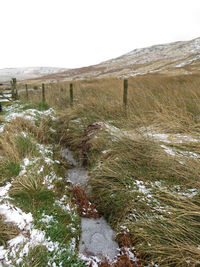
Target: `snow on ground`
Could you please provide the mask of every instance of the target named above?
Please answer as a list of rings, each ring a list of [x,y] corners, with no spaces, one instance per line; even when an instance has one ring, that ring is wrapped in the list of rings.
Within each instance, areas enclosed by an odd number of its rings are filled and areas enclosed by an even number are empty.
[[[13,112],[8,115],[5,118],[7,123],[8,122],[9,122],[17,117],[22,117],[26,119],[32,120],[37,118],[36,116],[46,115],[47,117],[48,115],[52,118],[51,119],[55,120],[55,118],[52,114],[56,113],[55,112],[52,108],[50,109],[49,109],[45,111],[39,111],[35,109],[31,109],[21,112]]]
[[[161,146],[167,154],[171,155],[172,156],[179,156],[192,158],[196,158],[196,159],[200,158],[200,154],[192,152],[193,151],[184,151],[177,148],[176,149],[169,146],[169,145],[174,143],[177,144],[191,143],[195,143],[200,141],[200,138],[195,138],[191,136],[187,135],[176,134],[162,133],[157,132],[151,127],[142,127],[136,130],[132,131],[124,131],[114,126],[107,123],[102,122],[98,122],[95,124],[99,125],[110,134],[119,138],[127,137],[134,140],[137,140],[139,136],[142,136],[147,137],[155,141],[164,143],[166,143],[161,145]],[[103,151],[102,151],[102,153],[107,153]]]
[[[178,68],[183,67],[183,66],[188,65],[194,62],[200,58],[200,55],[198,55],[196,56],[191,58],[191,59],[184,61],[174,67]]]
[[[0,214],[4,216],[4,222],[11,222],[15,224],[21,231],[19,235],[12,239],[8,241],[8,248],[6,249],[2,246],[0,246],[0,264],[5,264],[9,266],[13,266],[12,259],[16,260],[17,259],[16,263],[18,264],[23,261],[23,257],[28,255],[29,249],[34,247],[38,245],[46,246],[49,252],[54,251],[58,254],[60,254],[64,251],[60,249],[60,244],[57,242],[52,242],[50,238],[45,238],[45,232],[34,228],[33,223],[33,217],[31,213],[25,213],[19,208],[9,203],[8,198],[9,200],[8,191],[11,186],[11,183],[7,183],[5,187],[1,187],[0,193],[1,197],[0,202]],[[52,219],[52,217],[44,214],[42,214],[42,218],[41,220],[47,223]],[[52,260],[48,266],[52,266]],[[26,233],[30,233],[27,237]]]
[[[181,196],[188,198],[192,198],[198,194],[199,192],[199,190],[195,188],[188,188],[183,190],[179,185],[170,186],[170,187],[163,182],[159,181],[153,181],[155,182],[149,181],[135,180],[132,186],[128,186],[127,189],[131,192],[137,192],[141,194],[148,199],[152,199],[155,192],[155,191],[166,192],[174,192]]]
[[[193,142],[199,142],[200,140],[200,138],[195,138],[191,136],[187,135],[176,134],[162,133],[158,132],[158,130],[154,129],[154,128],[150,126],[148,127],[142,127],[138,129],[137,130],[138,133],[146,137],[152,138],[153,139],[157,141],[161,141],[165,143],[173,143],[171,142],[178,143]],[[130,132],[126,132],[130,134],[131,137],[131,130]]]
[[[10,222],[12,222],[16,224],[19,229],[24,230],[24,229],[28,230],[27,225],[29,225],[33,220],[32,214],[30,213],[27,214],[25,213],[20,209],[12,205],[7,201],[4,203],[0,204],[0,214],[5,216],[5,221]],[[7,195],[4,197],[9,199],[8,195]]]
[[[89,218],[81,218],[82,233],[79,248],[79,253],[87,255],[87,253],[90,255],[100,255],[100,259],[103,256],[111,260],[118,255],[119,251],[119,249],[118,245],[113,239],[115,233],[108,224],[105,220],[103,217],[97,219]]]
[[[22,112],[22,107],[21,105],[16,103],[11,106],[4,107],[4,112],[6,112],[6,114],[4,117],[4,121],[0,126],[0,132],[3,132],[5,124],[9,122],[10,122],[17,117],[22,117],[29,120],[34,120],[41,116],[49,116],[52,120],[56,120],[55,115],[55,110],[52,108],[49,109],[45,111],[40,111],[36,109],[30,109],[23,111]]]
[[[195,138],[191,136],[187,135],[176,134],[162,133],[158,132],[157,130],[152,127],[142,127],[138,129],[132,130],[126,131],[128,130],[123,130],[114,126],[109,123],[101,122],[96,122],[92,124],[94,125],[98,125],[103,129],[107,131],[110,134],[119,138],[127,137],[131,139],[135,139],[140,136],[148,137],[156,141],[158,141],[166,143],[177,143],[179,144],[188,142],[199,142],[200,138]]]
[[[174,148],[169,147],[165,145],[161,145],[161,146],[167,154],[171,155],[172,156],[180,156],[178,157],[182,156],[181,157],[192,158],[199,159],[200,158],[200,154],[189,151],[183,151],[177,148],[176,149]]]
[[[0,102],[3,103],[11,101],[8,99],[1,99]]]
[[[146,137],[158,142],[165,143],[160,145],[166,153],[172,156],[176,156],[190,158],[194,158],[198,159],[200,158],[200,154],[190,151],[184,151],[180,149],[170,147],[171,144],[173,144],[196,143],[200,141],[200,138],[195,138],[189,135],[174,134],[164,133],[160,133],[151,127],[142,127],[138,129],[134,130],[126,131],[120,129],[108,123],[102,122],[97,122],[93,125],[98,125],[103,129],[109,133],[113,138],[112,139],[114,142],[115,138],[115,137],[120,138],[125,138],[123,137],[129,138],[133,140],[137,140],[140,136]],[[106,151],[102,151],[103,154],[108,152]]]
[[[30,249],[38,245],[42,245],[46,247],[49,252],[54,251],[53,257],[49,260],[48,266],[57,266],[54,260],[64,252],[74,251],[76,242],[75,238],[72,238],[69,248],[67,249],[57,242],[53,242],[49,237],[47,238],[45,232],[35,228],[33,224],[33,216],[30,212],[26,213],[9,202],[10,198],[8,192],[13,182],[5,184],[7,185],[0,187],[0,214],[3,215],[4,221],[12,223],[20,229],[20,233],[14,238],[7,242],[7,248],[0,246],[0,266],[16,266],[13,261],[19,264],[23,261],[23,257],[28,255]],[[37,144],[38,149],[40,153],[40,157],[36,157],[32,159],[24,158],[21,164],[21,171],[18,176],[26,175],[31,169],[30,167],[37,169],[38,174],[42,172],[45,166],[40,164],[42,163],[49,165],[50,172],[44,179],[44,183],[47,183],[49,189],[53,187],[52,181],[62,179],[61,177],[57,177],[56,173],[51,168],[52,163],[60,164],[58,160],[52,160],[52,147],[47,145]],[[23,111],[21,110],[22,106],[19,104],[14,104],[14,105],[5,107],[3,111],[6,111],[5,122],[0,127],[0,132],[3,132],[4,126],[5,124],[10,122],[17,117],[21,117],[32,120],[36,119],[39,116],[48,116],[53,120],[55,120],[55,112],[52,108],[46,111],[39,111],[34,109]],[[73,216],[76,215],[69,205],[65,205],[64,203],[66,196],[64,196],[59,200],[58,200],[53,204],[59,206]],[[49,222],[54,220],[52,216],[47,215],[43,213],[41,217],[41,222],[48,224]],[[28,135],[24,132],[21,132],[25,137]],[[63,266],[61,261],[59,266]],[[73,231],[77,231],[74,227]]]

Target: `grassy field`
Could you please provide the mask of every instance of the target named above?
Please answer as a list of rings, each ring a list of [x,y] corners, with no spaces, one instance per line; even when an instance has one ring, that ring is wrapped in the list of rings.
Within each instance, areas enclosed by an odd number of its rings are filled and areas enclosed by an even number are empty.
[[[200,266],[200,260],[200,166],[199,162],[200,154],[199,136],[200,132],[200,77],[193,75],[169,77],[153,74],[129,79],[128,100],[127,109],[123,107],[122,101],[123,89],[123,81],[116,79],[87,80],[74,82],[74,105],[70,108],[69,91],[69,83],[57,83],[46,86],[46,102],[58,110],[64,130],[60,142],[66,144],[73,150],[75,154],[90,171],[91,177],[89,184],[90,192],[90,198],[97,206],[98,211],[103,214],[119,235],[119,243],[121,233],[125,231],[131,245],[135,248],[143,265],[157,266]],[[41,88],[30,91],[29,98],[33,103],[41,99]],[[25,95],[22,91],[21,99],[25,101]]]

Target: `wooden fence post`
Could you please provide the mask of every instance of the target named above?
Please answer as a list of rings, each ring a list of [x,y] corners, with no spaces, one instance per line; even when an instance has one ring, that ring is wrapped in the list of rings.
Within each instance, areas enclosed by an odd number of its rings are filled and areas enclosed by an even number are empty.
[[[27,102],[29,100],[28,91],[28,86],[29,85],[25,84],[26,92],[26,96]]]
[[[124,84],[123,99],[123,104],[126,109],[127,106],[127,101],[128,87],[128,80],[126,79],[124,80]]]
[[[59,99],[61,100],[62,99],[62,95],[63,89],[62,87],[59,87]]]
[[[12,91],[12,98],[15,100],[19,99],[18,98],[17,83],[17,82],[16,78],[12,78],[10,82],[11,83]]]
[[[43,82],[42,85],[42,101],[44,104],[46,100],[45,99],[45,86]]]
[[[70,83],[70,106],[73,106],[73,85],[74,84]]]

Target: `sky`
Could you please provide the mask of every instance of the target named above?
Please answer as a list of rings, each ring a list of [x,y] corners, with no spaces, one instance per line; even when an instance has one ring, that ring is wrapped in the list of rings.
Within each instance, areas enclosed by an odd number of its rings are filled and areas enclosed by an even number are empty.
[[[29,67],[43,66],[56,67],[73,68],[92,65],[113,58],[120,56],[136,48],[146,47],[156,44],[167,43],[182,40],[188,40],[200,37],[200,0],[0,0],[0,68]]]

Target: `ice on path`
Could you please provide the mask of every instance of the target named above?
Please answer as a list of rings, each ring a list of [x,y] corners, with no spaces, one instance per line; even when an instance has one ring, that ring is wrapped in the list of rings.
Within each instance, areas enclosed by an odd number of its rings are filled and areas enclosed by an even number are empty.
[[[95,255],[101,257],[105,257],[111,260],[118,255],[118,244],[113,240],[114,238],[115,233],[114,232],[105,220],[104,218],[95,219],[87,218],[82,218],[81,223],[82,231],[82,235],[80,240],[79,249],[79,253],[85,254],[88,256],[93,256]]]

